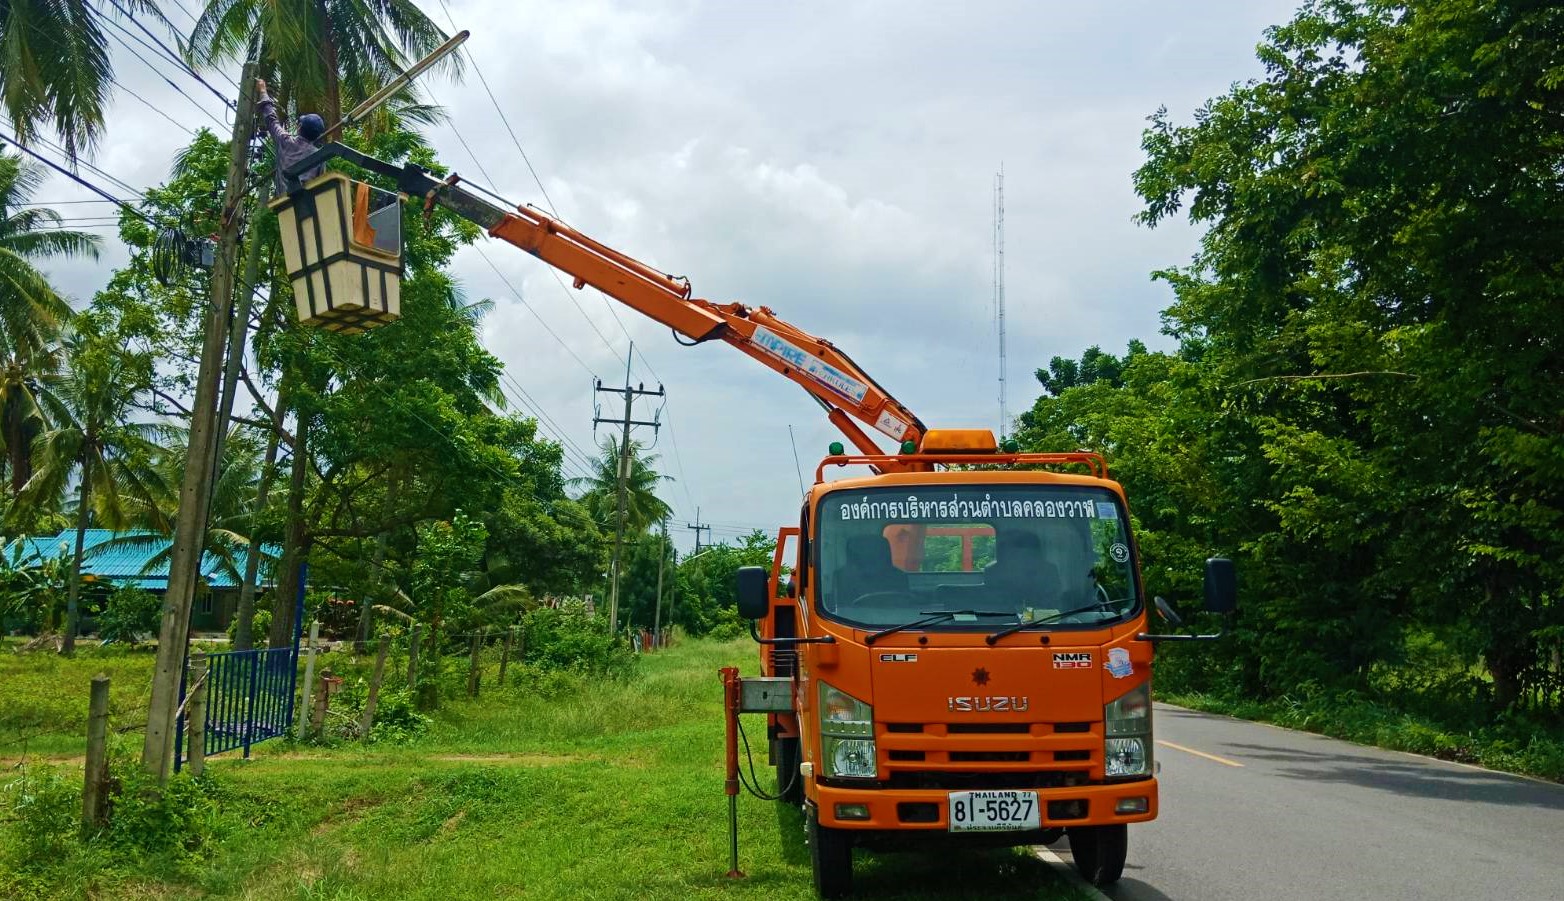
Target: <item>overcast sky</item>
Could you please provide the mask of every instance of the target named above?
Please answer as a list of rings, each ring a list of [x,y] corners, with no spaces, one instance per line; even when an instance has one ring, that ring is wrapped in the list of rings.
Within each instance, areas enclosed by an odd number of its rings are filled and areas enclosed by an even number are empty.
[[[767,306],[805,330],[833,340],[931,427],[999,426],[997,341],[992,300],[992,189],[995,173],[1004,166],[1009,408],[1014,417],[1038,395],[1033,371],[1054,355],[1075,355],[1093,343],[1118,352],[1135,336],[1158,346],[1159,312],[1171,298],[1149,271],[1188,260],[1197,233],[1180,225],[1148,231],[1130,221],[1139,208],[1130,182],[1146,117],[1163,104],[1184,121],[1201,102],[1260,72],[1252,51],[1265,27],[1285,21],[1295,3],[1270,0],[1091,3],[724,2],[448,0],[457,26],[474,32],[467,46],[537,174],[536,181],[471,66],[463,83],[431,79],[426,86],[452,117],[430,139],[453,169],[518,201],[551,205],[570,224],[663,270],[690,277],[697,297]],[[637,344],[633,380],[668,388],[660,435],[638,429],[636,439],[655,443],[678,542],[688,548],[697,507],[719,539],[797,519],[799,484],[787,427],[792,426],[806,481],[836,433],[803,390],[719,342],[684,349],[661,327],[591,292],[569,291],[546,266],[509,245],[489,241],[458,253],[453,270],[469,295],[497,301],[482,338],[528,395],[516,408],[542,407],[544,433],[566,438],[568,473],[594,445],[592,379],[620,383],[629,338]],[[118,79],[106,140],[89,162],[137,189],[163,181],[172,155],[190,136],[130,95],[131,90],[187,128],[225,120],[222,104],[188,77],[172,76],[186,96],[112,40]],[[108,250],[98,263],[56,263],[45,267],[68,293],[85,301],[126,258],[109,229]],[[56,177],[38,198],[74,201],[92,196]],[[69,216],[103,215],[102,204],[60,206]],[[448,31],[446,14],[431,0],[422,6]],[[175,6],[169,19],[187,31],[192,20]],[[490,267],[491,261],[527,301],[525,307]],[[217,73],[211,83],[233,96],[234,83]]]

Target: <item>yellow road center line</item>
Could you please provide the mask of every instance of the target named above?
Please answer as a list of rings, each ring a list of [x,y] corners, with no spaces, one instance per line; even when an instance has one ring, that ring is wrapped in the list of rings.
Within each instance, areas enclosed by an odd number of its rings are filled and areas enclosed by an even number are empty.
[[[1225,758],[1190,748],[1164,740],[1156,740],[1157,744],[1178,750],[1228,766],[1242,768],[1244,764]]]

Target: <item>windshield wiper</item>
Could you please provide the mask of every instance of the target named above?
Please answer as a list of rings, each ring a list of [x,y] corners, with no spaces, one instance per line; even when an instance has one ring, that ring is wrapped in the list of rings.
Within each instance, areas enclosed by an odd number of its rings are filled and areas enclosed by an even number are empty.
[[[1018,623],[1001,630],[986,637],[986,642],[990,645],[994,645],[1000,639],[1032,627],[1053,622],[1067,616],[1091,611],[1108,612],[1102,602],[1051,614],[1042,618]]]
[[[1012,612],[996,611],[959,610],[957,611],[919,611],[920,619],[874,632],[866,637],[865,644],[870,646],[879,639],[898,632],[923,626],[931,625],[960,616],[989,617],[1007,617],[1016,615]]]

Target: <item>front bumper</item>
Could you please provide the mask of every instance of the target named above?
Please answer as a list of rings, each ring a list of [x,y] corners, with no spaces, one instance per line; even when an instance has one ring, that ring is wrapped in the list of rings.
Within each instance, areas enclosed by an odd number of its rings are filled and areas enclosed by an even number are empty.
[[[815,797],[820,824],[834,828],[864,830],[948,830],[948,790],[847,788],[817,784]],[[1129,782],[1037,789],[1041,811],[1041,827],[1046,829],[1152,821],[1157,815],[1158,786],[1155,778]],[[867,806],[869,813],[868,819],[843,820],[836,816],[836,804],[854,804]],[[1120,799],[1146,798],[1147,809],[1144,813],[1120,814],[1114,812]]]

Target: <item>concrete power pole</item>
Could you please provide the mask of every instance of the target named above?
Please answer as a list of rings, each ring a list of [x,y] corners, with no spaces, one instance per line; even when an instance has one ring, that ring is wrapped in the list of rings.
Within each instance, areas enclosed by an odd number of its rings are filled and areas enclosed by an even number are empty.
[[[694,549],[691,555],[692,557],[701,553],[701,536],[702,532],[706,532],[709,536],[711,529],[711,525],[701,525],[700,507],[697,507],[696,523],[691,524],[687,523],[686,528],[695,531],[695,542]]]
[[[240,91],[231,139],[231,156],[215,263],[211,278],[211,295],[193,405],[186,465],[181,486],[170,561],[168,588],[164,600],[141,765],[161,783],[167,780],[171,763],[181,671],[187,647],[190,617],[203,551],[219,435],[227,424],[218,421],[220,384],[235,289],[238,241],[243,223],[250,140],[254,130],[254,63],[245,63],[240,80]]]
[[[656,429],[661,426],[657,420],[645,421],[632,419],[633,402],[640,397],[663,397],[665,393],[661,385],[654,391],[644,389],[644,384],[632,388],[630,382],[630,370],[634,352],[632,342],[627,358],[625,381],[623,389],[603,387],[600,380],[596,384],[596,392],[622,395],[624,404],[622,420],[612,420],[594,416],[594,425],[609,423],[619,425],[622,430],[618,464],[616,529],[611,573],[609,610],[611,631],[616,633],[619,623],[617,618],[627,498],[627,482],[630,470],[630,433],[633,426],[648,426]]]
[[[654,610],[654,623],[653,642],[656,647],[661,638],[661,613],[665,564],[668,549],[667,522],[666,517],[662,520],[661,539],[659,546],[658,576],[656,598]]]

